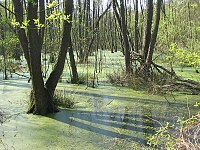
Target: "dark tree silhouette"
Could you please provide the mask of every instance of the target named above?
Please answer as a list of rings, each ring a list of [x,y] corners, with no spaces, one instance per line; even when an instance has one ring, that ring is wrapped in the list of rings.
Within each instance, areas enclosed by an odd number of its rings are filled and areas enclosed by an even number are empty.
[[[30,106],[28,113],[44,115],[48,113],[56,112],[57,108],[54,106],[53,99],[54,92],[60,77],[63,71],[64,67],[67,50],[70,46],[71,40],[72,14],[73,10],[73,0],[65,0],[65,15],[70,15],[70,21],[65,20],[63,26],[63,35],[61,43],[61,49],[60,47],[58,58],[54,68],[45,84],[42,76],[41,61],[41,53],[43,42],[44,32],[44,28],[38,29],[33,19],[39,19],[41,24],[45,22],[45,13],[44,0],[36,1],[38,0],[33,0],[28,2],[27,11],[27,20],[29,20],[28,31],[26,35],[25,29],[19,28],[18,33],[19,39],[23,49],[24,54],[28,64],[32,80],[32,88],[30,100],[31,101]],[[14,7],[16,20],[18,22],[21,24],[24,20],[23,9],[23,5],[21,0],[13,0]],[[39,6],[39,17],[38,14],[38,4]]]

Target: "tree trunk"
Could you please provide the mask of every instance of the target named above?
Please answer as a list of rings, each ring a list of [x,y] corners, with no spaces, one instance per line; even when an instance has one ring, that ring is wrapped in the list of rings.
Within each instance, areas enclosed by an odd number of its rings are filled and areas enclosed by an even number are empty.
[[[41,24],[45,24],[45,1],[43,0],[39,0],[39,13],[40,17],[39,20]],[[40,44],[42,47],[44,35],[44,27],[41,27],[39,30],[40,43],[42,44]]]
[[[3,42],[5,38],[5,34],[4,30],[3,25],[0,24],[0,28],[1,34],[0,36],[2,39],[1,45],[3,58],[3,79],[6,80],[8,79],[7,72],[7,60],[6,53],[5,49],[4,42]],[[2,16],[0,12],[0,14],[0,20],[1,22],[1,18]]]
[[[138,22],[139,18],[138,7],[138,0],[136,0],[135,5],[135,38],[134,36],[135,42],[135,52],[137,52],[138,54],[139,50],[139,31]]]
[[[39,18],[37,16],[38,2],[39,1],[36,0],[28,2],[28,14],[27,18],[30,22],[29,21],[28,34],[29,49],[30,63],[31,71],[32,83],[31,100],[31,104],[29,109],[28,112],[29,113],[44,115],[48,113],[54,112],[55,110],[52,100],[52,97],[48,91],[44,86],[44,83],[42,75],[41,66],[41,52],[42,44],[40,40],[38,30],[34,23],[34,19],[35,19]]]
[[[85,37],[85,44],[86,42],[85,49],[86,51],[84,53],[84,58],[83,62],[87,62],[88,61],[88,57],[86,57],[90,55],[89,46],[89,31],[91,30],[89,30],[91,26],[90,25],[90,0],[86,0],[85,2],[85,6],[86,5],[84,9],[85,9],[85,28],[84,32],[85,36],[84,39]]]
[[[63,36],[61,44],[61,48],[60,49],[58,58],[53,70],[50,75],[46,83],[46,86],[49,91],[51,95],[54,95],[54,92],[58,82],[62,73],[64,68],[65,62],[67,51],[67,50],[70,46],[71,34],[72,22],[70,21],[66,21],[65,19],[63,27]],[[65,0],[65,15],[70,15],[70,20],[72,20],[73,4],[73,0]]]
[[[151,40],[151,30],[152,26],[153,12],[153,2],[152,0],[148,0],[147,3],[147,15],[146,30],[145,39],[144,48],[142,54],[143,59],[142,57],[143,64],[144,63],[145,63],[148,53],[149,47]]]
[[[78,74],[76,64],[74,57],[73,48],[71,38],[70,39],[69,44],[70,44],[69,48],[69,52],[70,62],[72,73],[71,83],[75,84],[78,83]]]
[[[114,0],[113,3],[113,7],[116,17],[122,33],[123,41],[125,49],[124,53],[125,55],[125,61],[126,69],[126,73],[131,73],[132,71],[131,67],[130,52],[130,45],[128,37],[128,33],[126,21],[124,0],[121,0],[120,3],[120,17],[116,7],[118,6],[117,1],[118,0]]]
[[[147,3],[147,17],[146,28],[145,39],[144,48],[142,52],[142,62],[141,67],[139,73],[139,75],[144,76],[142,77],[146,80],[148,78],[149,74],[149,65],[147,64],[146,63],[147,58],[148,54],[151,41],[151,31],[152,27],[153,13],[153,2],[152,0],[148,0]]]
[[[28,41],[25,30],[24,28],[17,27],[17,32],[20,43],[22,47],[25,58],[26,59],[29,70],[29,72],[31,71],[30,64],[29,50],[28,47]],[[11,0],[13,1],[14,9],[15,14],[16,22],[19,22],[20,23],[20,27],[21,26],[24,20],[23,10],[23,6],[21,0]]]
[[[79,6],[78,10],[79,14],[78,12],[78,23],[79,21],[78,30],[78,35],[79,41],[82,41],[82,20],[83,14],[82,16],[83,11],[82,13],[82,7],[81,2],[82,1],[78,0],[78,8]],[[82,46],[80,42],[78,43],[79,55],[79,59],[81,63],[83,62],[84,58],[84,54]]]
[[[156,19],[153,32],[152,35],[150,46],[150,50],[149,48],[147,59],[146,62],[148,66],[148,68],[150,67],[152,60],[154,49],[157,37],[159,25],[160,19],[160,12],[161,8],[162,0],[158,0],[157,2],[156,13]]]

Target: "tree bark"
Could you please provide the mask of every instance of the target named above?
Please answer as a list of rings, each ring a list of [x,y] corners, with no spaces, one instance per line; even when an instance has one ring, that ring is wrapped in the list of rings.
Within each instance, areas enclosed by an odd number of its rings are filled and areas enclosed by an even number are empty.
[[[117,7],[118,3],[117,5],[117,0],[114,0],[113,3],[113,7],[117,20],[121,30],[124,44],[125,50],[124,55],[125,53],[125,61],[126,69],[126,73],[131,73],[132,71],[131,67],[130,52],[130,46],[131,46],[129,42],[128,36],[128,32],[127,27],[125,16],[125,9],[124,0],[121,0],[120,3],[120,17],[119,14],[116,7]]]
[[[142,54],[143,60],[142,58],[143,63],[145,63],[148,53],[150,42],[151,44],[151,30],[152,26],[153,14],[153,2],[152,0],[148,0],[147,3],[147,15],[146,30],[145,39],[144,48]]]
[[[75,84],[78,83],[78,74],[76,64],[74,57],[74,55],[72,43],[71,38],[70,39],[69,44],[70,44],[69,48],[69,52],[70,62],[72,73],[71,83]]]
[[[142,58],[141,65],[139,73],[140,77],[141,76],[146,80],[147,80],[150,74],[148,73],[150,73],[149,66],[146,62],[148,54],[152,36],[151,33],[152,28],[153,12],[153,2],[152,0],[148,0],[147,3],[147,17],[146,28],[145,39],[144,48],[142,52]]]
[[[54,95],[54,92],[58,82],[62,73],[64,68],[65,62],[67,51],[67,50],[70,46],[71,35],[72,21],[73,4],[73,0],[65,0],[65,15],[70,15],[70,21],[64,21],[63,30],[63,36],[61,44],[61,48],[60,49],[58,58],[53,70],[50,75],[46,83],[46,86],[49,91],[51,95]]]
[[[40,24],[44,24],[43,25],[45,24],[45,4],[44,0],[39,0],[39,18]],[[44,34],[44,30],[45,32],[44,27],[41,27],[39,30],[40,44],[41,42],[40,46],[41,45],[43,44]]]
[[[41,43],[38,31],[38,29],[35,24],[33,20],[38,18],[37,13],[38,6],[38,2],[39,1],[35,0],[33,1],[28,2],[28,14],[27,19],[29,20],[28,33],[29,50],[30,62],[31,71],[32,83],[31,102],[31,104],[28,113],[30,113],[44,115],[51,112],[54,112],[55,110],[52,100],[52,96],[49,93],[47,89],[45,89],[42,75],[41,64],[41,53],[42,43]]]
[[[25,30],[24,28],[17,27],[17,32],[20,43],[22,47],[25,58],[26,59],[29,70],[30,71],[31,71],[30,64],[29,52],[28,47],[28,41]],[[20,27],[21,26],[24,19],[23,14],[23,6],[21,0],[11,0],[13,1],[14,9],[15,14],[16,22],[19,22],[20,23]]]
[[[139,51],[139,33],[138,22],[139,18],[138,7],[138,0],[136,0],[135,3],[135,38],[134,36],[135,42],[135,52],[138,53]]]
[[[82,7],[81,2],[82,1],[78,0],[78,8],[79,6],[78,11],[78,23],[79,21],[78,30],[78,35],[79,41],[82,41],[82,16],[83,18],[82,11]],[[82,46],[80,42],[78,44],[79,54],[79,58],[80,62],[83,62],[84,58],[84,54]]]
[[[150,67],[153,55],[154,49],[156,42],[158,31],[160,19],[160,12],[161,8],[162,0],[158,0],[157,2],[156,13],[156,19],[153,32],[152,35],[152,37],[150,45],[150,49],[149,49],[147,58],[146,62],[148,66],[148,68]]]

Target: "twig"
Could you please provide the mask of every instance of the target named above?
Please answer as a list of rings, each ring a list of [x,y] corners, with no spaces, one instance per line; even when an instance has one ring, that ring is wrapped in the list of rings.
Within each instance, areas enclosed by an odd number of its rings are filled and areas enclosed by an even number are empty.
[[[25,75],[14,72],[15,75],[16,73],[16,75],[24,77],[29,79],[31,77],[29,77]]]
[[[106,9],[99,17],[95,25],[95,29],[94,29],[92,38],[89,44],[89,48],[88,53],[89,54],[91,50],[93,42],[94,42],[96,32],[98,31],[98,28],[101,18],[105,15],[112,5],[112,2],[110,2],[110,3]]]
[[[156,122],[162,127],[164,126],[160,123],[162,122],[159,122],[159,121],[152,118],[146,115],[146,117],[150,119],[155,122]]]
[[[2,4],[0,2],[0,6],[7,10],[8,11],[12,14],[15,15],[15,13],[6,7]]]

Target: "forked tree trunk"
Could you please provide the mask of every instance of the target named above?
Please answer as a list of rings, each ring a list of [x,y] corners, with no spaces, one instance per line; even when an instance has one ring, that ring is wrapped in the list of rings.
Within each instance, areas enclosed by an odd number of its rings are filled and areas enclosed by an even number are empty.
[[[53,103],[53,95],[59,79],[63,71],[64,67],[67,50],[70,45],[71,33],[71,27],[72,21],[64,21],[63,32],[63,36],[62,40],[61,47],[57,61],[53,71],[45,84],[42,76],[41,63],[41,51],[43,42],[43,38],[44,34],[43,30],[37,28],[34,22],[34,19],[38,19],[38,0],[33,0],[28,2],[28,10],[27,19],[29,20],[28,33],[26,36],[25,30],[19,28],[18,35],[28,64],[32,79],[32,89],[30,99],[31,100],[30,105],[28,112],[29,113],[44,115],[48,113],[56,112],[57,110]],[[21,25],[24,19],[23,16],[23,8],[22,4],[20,0],[12,0],[15,8],[15,16],[17,20]],[[65,14],[70,15],[70,19],[72,20],[73,0],[65,0]],[[40,21],[44,23],[44,13],[40,12]],[[40,2],[40,10],[44,9],[44,2]]]
[[[140,70],[139,75],[141,75],[146,81],[150,76],[151,78],[152,72],[150,70],[152,62],[153,55],[155,43],[156,43],[157,35],[159,26],[160,18],[160,12],[161,8],[162,0],[158,0],[157,2],[156,13],[156,19],[154,25],[153,32],[151,32],[152,28],[153,12],[153,2],[152,0],[148,0],[147,3],[147,19],[146,30],[145,39],[144,48],[142,52],[142,61]]]
[[[37,114],[44,115],[48,113],[56,111],[55,110],[53,104],[52,97],[48,91],[44,86],[44,81],[42,76],[41,63],[41,53],[42,43],[37,27],[35,26],[34,19],[36,19],[38,18],[37,14],[38,6],[38,1],[36,0],[32,1],[29,1],[28,4],[28,14],[27,18],[29,21],[28,33],[29,51],[30,65],[31,69],[32,85],[31,98],[30,96],[31,103],[28,113],[32,113]]]

